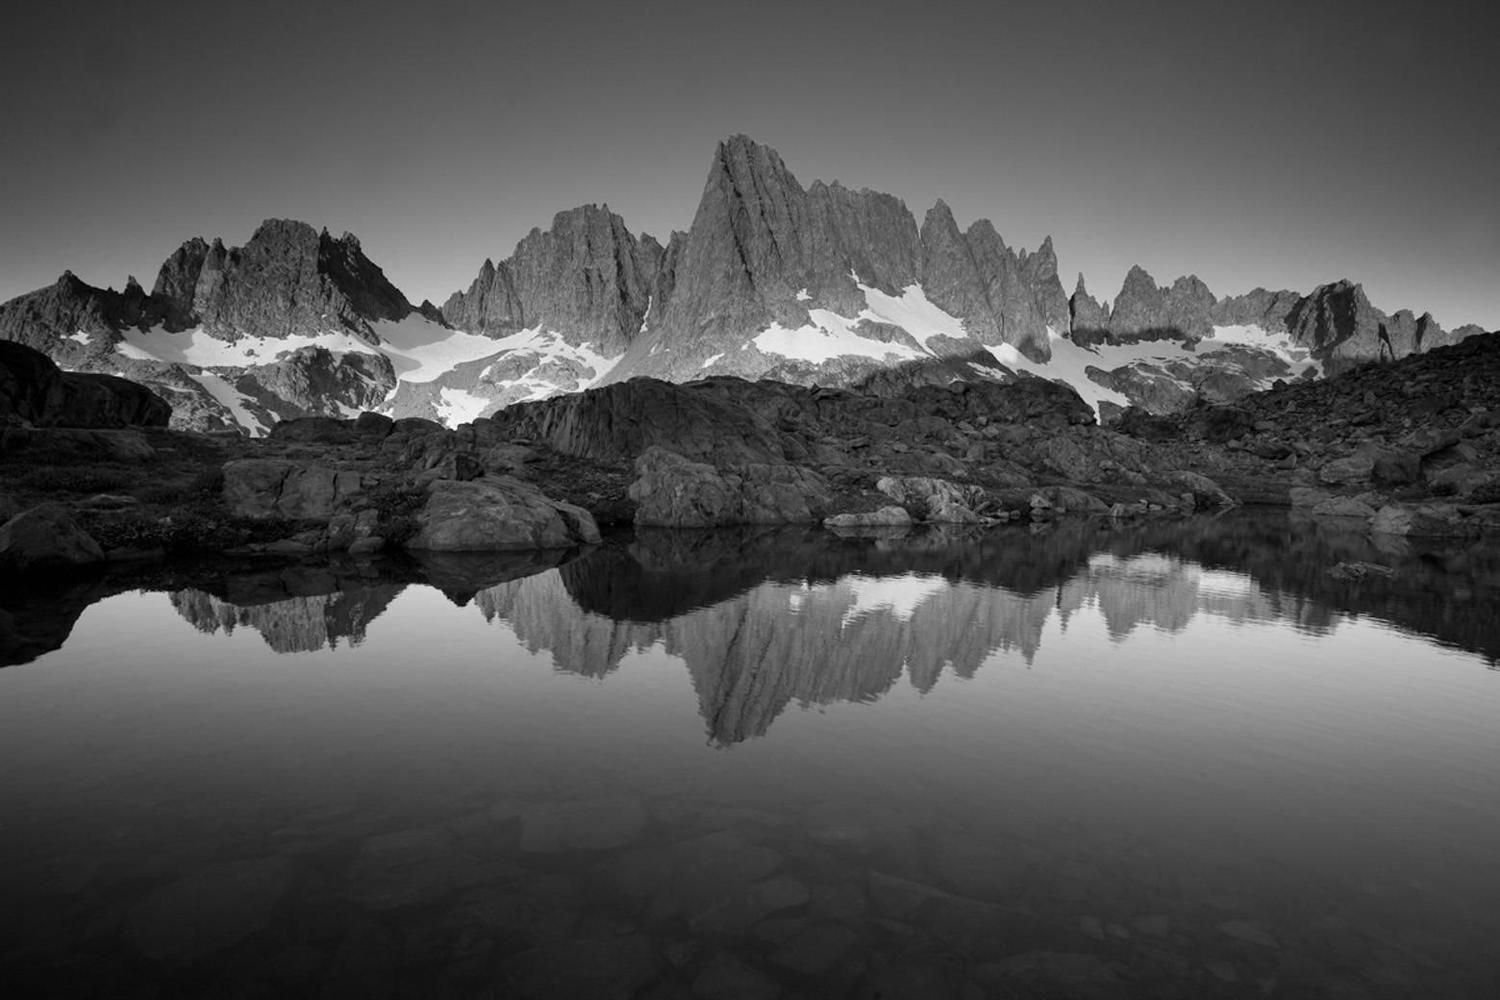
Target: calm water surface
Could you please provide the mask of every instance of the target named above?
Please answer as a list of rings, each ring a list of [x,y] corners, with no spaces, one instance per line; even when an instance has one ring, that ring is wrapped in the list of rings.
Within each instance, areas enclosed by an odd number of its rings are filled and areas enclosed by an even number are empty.
[[[1263,517],[1238,516],[1114,530],[1099,526],[843,539],[811,531],[638,535],[570,556],[275,568],[193,567],[4,595],[0,608],[0,785],[0,978],[26,996],[895,997],[1497,997],[1500,987],[1500,551],[1419,548]]]

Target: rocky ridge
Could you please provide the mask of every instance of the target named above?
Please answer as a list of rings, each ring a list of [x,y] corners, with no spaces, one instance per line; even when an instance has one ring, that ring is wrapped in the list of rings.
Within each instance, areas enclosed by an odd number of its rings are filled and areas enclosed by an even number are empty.
[[[1350,281],[1322,285],[1309,294],[1261,289],[1220,300],[1192,274],[1163,287],[1137,265],[1108,308],[1089,295],[1081,276],[1071,298],[1063,290],[1050,237],[1033,252],[1009,246],[987,219],[962,229],[941,199],[918,220],[898,198],[818,180],[804,188],[776,151],[741,134],[718,144],[691,226],[665,243],[634,233],[606,206],[586,205],[556,214],[549,230],[533,229],[499,264],[487,259],[468,288],[452,294],[442,308],[411,305],[349,233],[337,239],[300,222],[268,219],[242,248],[194,237],[168,256],[149,293],[132,277],[122,292],[91,287],[72,275],[0,306],[0,338],[35,346],[67,370],[123,375],[149,385],[173,405],[174,427],[266,433],[277,419],[316,415],[347,417],[368,409],[456,425],[515,403],[646,375],[676,382],[723,374],[808,385],[901,388],[918,383],[1009,381],[1030,375],[1066,381],[1107,421],[1132,404],[1158,414],[1229,401],[1274,384],[1423,352],[1480,332],[1473,327],[1444,332],[1428,314],[1383,313]]]

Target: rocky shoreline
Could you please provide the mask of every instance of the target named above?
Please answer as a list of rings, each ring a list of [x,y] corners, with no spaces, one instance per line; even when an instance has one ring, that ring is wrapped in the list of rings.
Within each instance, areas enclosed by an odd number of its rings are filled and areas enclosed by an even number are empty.
[[[915,523],[993,524],[1081,516],[1122,519],[1178,515],[1221,504],[1274,504],[1396,535],[1475,536],[1500,528],[1500,335],[1487,335],[1392,363],[1367,365],[1323,381],[1299,383],[1165,418],[1131,410],[1107,428],[1069,387],[1041,379],[917,386],[884,394],[717,377],[679,385],[645,378],[509,408],[451,430],[424,419],[310,417],[278,423],[266,439],[168,430],[158,407],[102,403],[96,386],[84,410],[35,382],[46,377],[9,362],[0,415],[0,563],[10,573],[40,573],[110,561],[202,554],[305,556],[325,553],[543,551],[593,544],[612,526],[710,528],[750,524],[821,524],[833,531],[898,530]],[[137,413],[149,413],[157,426],[129,425]]]

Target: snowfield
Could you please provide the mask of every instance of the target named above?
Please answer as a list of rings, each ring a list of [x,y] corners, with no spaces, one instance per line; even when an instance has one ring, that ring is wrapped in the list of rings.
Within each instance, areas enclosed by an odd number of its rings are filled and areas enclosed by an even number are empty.
[[[269,433],[269,429],[246,405],[255,401],[238,390],[221,376],[206,371],[189,375],[230,412],[236,422],[249,431],[252,436],[259,436]]]
[[[464,423],[469,423],[480,417],[492,400],[461,389],[444,387],[439,390],[439,400],[434,404],[442,423],[451,428],[455,428]]]
[[[918,349],[909,344],[883,341],[861,335],[857,328],[865,321],[901,327],[920,345],[937,335],[959,338],[965,337],[962,321],[931,303],[919,285],[908,286],[899,297],[889,295],[875,288],[856,282],[868,305],[852,318],[824,309],[809,309],[811,323],[792,330],[775,323],[752,340],[761,352],[820,364],[841,356],[860,356],[878,359],[893,358],[904,360],[936,356],[929,348]],[[805,289],[797,293],[798,301],[807,301],[810,297]]]

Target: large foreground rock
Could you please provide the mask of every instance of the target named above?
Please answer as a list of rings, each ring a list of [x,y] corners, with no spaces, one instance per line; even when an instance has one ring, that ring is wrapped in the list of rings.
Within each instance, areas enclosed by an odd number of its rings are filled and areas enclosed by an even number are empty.
[[[487,477],[470,481],[436,480],[429,485],[427,502],[416,516],[418,530],[405,544],[410,549],[434,551],[507,551],[562,548],[599,542],[600,533],[592,515],[580,507],[550,499],[537,488],[510,477]]]
[[[226,463],[223,469],[224,480],[222,491],[224,502],[235,516],[254,518],[320,519],[330,517],[337,508],[362,489],[363,477],[358,471],[346,471],[311,463],[274,459],[244,459]]]
[[[9,572],[33,572],[73,568],[103,561],[104,555],[99,543],[78,525],[63,507],[52,505],[44,505],[18,514],[0,526],[0,569]]]

